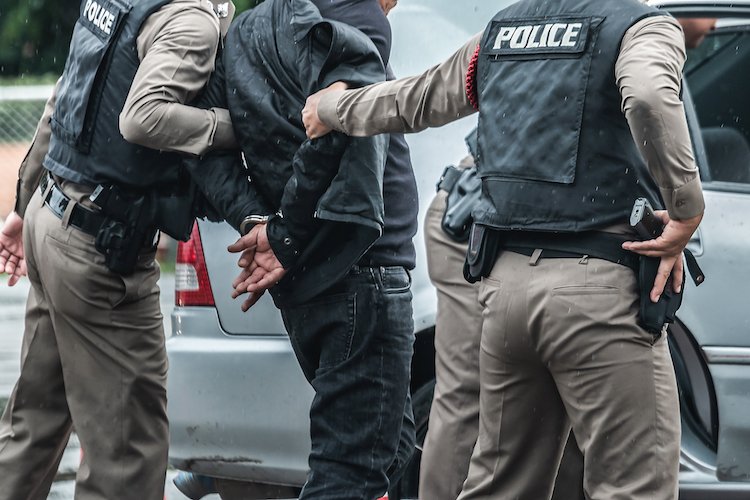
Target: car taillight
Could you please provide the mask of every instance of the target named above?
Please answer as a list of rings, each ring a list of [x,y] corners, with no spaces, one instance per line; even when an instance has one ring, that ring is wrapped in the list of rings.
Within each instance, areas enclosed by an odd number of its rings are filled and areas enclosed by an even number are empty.
[[[215,304],[209,281],[198,224],[194,223],[190,238],[187,242],[178,242],[175,273],[175,306],[214,306]]]

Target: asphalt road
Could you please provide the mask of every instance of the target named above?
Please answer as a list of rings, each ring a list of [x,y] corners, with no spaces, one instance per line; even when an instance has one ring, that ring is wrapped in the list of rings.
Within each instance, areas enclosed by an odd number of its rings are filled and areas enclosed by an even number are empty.
[[[25,305],[29,287],[28,280],[24,279],[12,288],[7,287],[5,277],[0,277],[0,407],[4,408],[5,404],[12,390],[19,373],[19,369]],[[75,472],[80,459],[80,449],[77,438],[73,436],[67,447],[58,472],[59,480],[54,483],[48,498],[56,500],[73,500]],[[165,333],[171,335],[171,314],[174,302],[174,276],[166,273],[160,280],[162,310],[165,317]],[[176,490],[171,480],[177,471],[169,471],[165,487],[165,499],[170,500],[183,500],[187,498]],[[218,495],[213,495],[205,499],[219,500]]]

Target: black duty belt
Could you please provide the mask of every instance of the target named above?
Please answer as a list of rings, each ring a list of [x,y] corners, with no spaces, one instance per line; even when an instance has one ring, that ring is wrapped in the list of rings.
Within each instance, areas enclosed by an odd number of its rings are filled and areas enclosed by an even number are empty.
[[[512,232],[504,233],[502,248],[511,251],[531,256],[535,249],[542,249],[541,258],[579,258],[586,256],[605,260],[626,266],[636,271],[639,269],[639,256],[632,252],[625,250],[620,245],[629,239],[613,234],[593,231],[581,233],[548,233]]]
[[[68,224],[90,235],[95,237],[105,220],[105,216],[101,213],[95,212],[84,207],[77,203],[73,202],[75,204],[72,209]],[[63,219],[65,213],[69,205],[72,201],[54,182],[50,175],[44,175],[40,182],[40,189],[43,196],[47,193],[45,197],[44,202],[58,218]]]

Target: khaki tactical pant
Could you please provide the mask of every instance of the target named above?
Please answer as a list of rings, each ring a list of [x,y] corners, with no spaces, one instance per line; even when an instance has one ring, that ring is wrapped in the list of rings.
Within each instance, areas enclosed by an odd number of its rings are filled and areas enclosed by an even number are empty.
[[[24,241],[31,289],[28,300],[21,360],[21,374],[0,422],[0,500],[46,499],[72,427],[78,433],[84,457],[77,475],[76,499],[139,500],[161,500],[163,496],[168,446],[165,387],[167,364],[157,282],[159,271],[152,252],[143,253],[134,274],[125,278],[112,273],[103,265],[103,256],[94,249],[93,237],[65,224],[44,205],[38,191],[31,201],[25,218]]]
[[[446,204],[447,192],[440,190],[427,210],[424,227],[429,276],[439,295],[435,331],[435,362],[436,384],[421,461],[419,493],[423,500],[456,500],[466,479],[470,459],[479,431],[479,355],[482,326],[482,308],[479,302],[479,284],[470,284],[464,279],[462,271],[466,253],[466,244],[455,242],[440,227]],[[582,485],[583,459],[574,439],[570,438],[555,485],[554,500],[583,500]]]
[[[424,229],[429,277],[437,290],[438,301],[434,340],[436,384],[430,413],[428,430],[424,445],[420,471],[419,497],[426,500],[455,500],[460,492],[468,470],[470,457],[477,437],[479,420],[479,342],[481,334],[482,312],[478,299],[479,284],[470,284],[463,277],[462,269],[467,245],[453,241],[441,228],[441,221],[445,210],[447,193],[442,190],[437,193],[426,214]]]
[[[596,259],[534,259],[506,250],[499,257],[490,275],[481,281],[480,296],[484,317],[480,355],[480,432],[461,499],[505,499],[536,500],[549,498],[570,426],[584,453],[584,489],[591,500],[676,500],[679,459],[680,425],[676,382],[665,336],[657,339],[637,325],[638,299],[634,272],[626,267]]]

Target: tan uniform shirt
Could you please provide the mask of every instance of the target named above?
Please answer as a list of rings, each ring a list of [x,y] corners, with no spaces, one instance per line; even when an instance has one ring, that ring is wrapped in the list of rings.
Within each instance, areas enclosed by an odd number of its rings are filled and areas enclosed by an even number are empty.
[[[230,3],[229,15],[221,20],[214,13],[212,4],[207,0],[172,0],[149,17],[142,27],[137,40],[138,55],[141,61],[120,117],[120,128],[124,138],[131,142],[155,149],[201,155],[210,149],[235,147],[236,143],[228,111],[224,109],[203,110],[185,105],[197,96],[208,80],[214,66],[219,40],[225,34],[234,11],[234,6]],[[20,167],[16,211],[22,216],[43,172],[42,161],[48,149],[51,132],[49,122],[54,109],[55,95],[54,91],[46,106],[29,150]]]
[[[662,195],[670,216],[675,219],[685,219],[701,214],[704,209],[702,189],[689,135],[683,104],[680,98],[681,76],[685,58],[684,39],[680,25],[671,17],[655,16],[638,22],[625,33],[614,73],[622,96],[622,107],[634,138]],[[426,128],[440,126],[475,112],[465,92],[465,78],[472,57],[482,37],[479,33],[444,62],[419,75],[342,92],[332,92],[323,96],[318,107],[319,118],[328,126],[351,135],[369,135],[386,132],[417,132]]]

